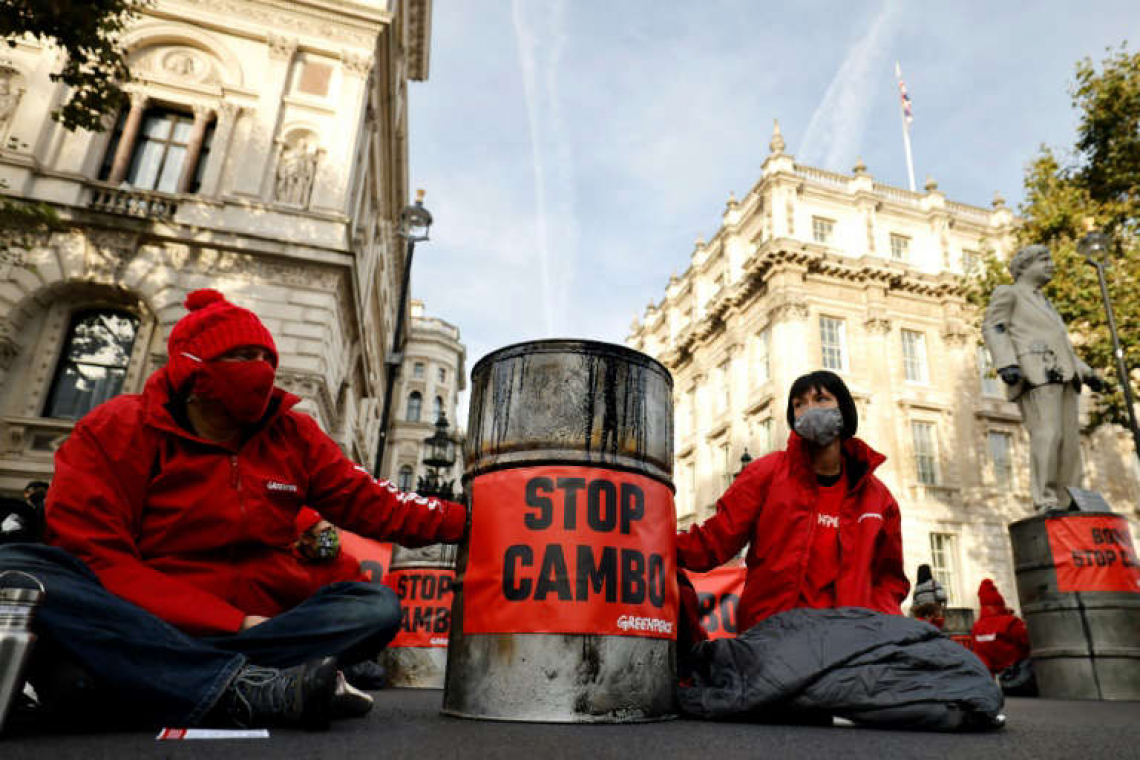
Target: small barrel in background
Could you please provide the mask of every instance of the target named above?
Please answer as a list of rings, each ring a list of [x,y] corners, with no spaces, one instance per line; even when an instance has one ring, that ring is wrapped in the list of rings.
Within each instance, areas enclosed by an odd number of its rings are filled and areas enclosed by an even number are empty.
[[[653,500],[646,510],[662,516],[661,499],[668,505],[668,529],[657,554],[646,552],[651,567],[655,556],[668,555],[669,568],[673,566],[675,520],[672,505],[672,378],[663,366],[647,356],[621,346],[585,341],[553,340],[514,345],[489,354],[472,368],[471,402],[465,452],[465,490],[472,495],[472,536],[483,520],[518,520],[517,502],[497,497],[495,490],[480,491],[480,483],[498,482],[522,472],[551,472],[550,484],[576,472],[612,474],[614,480],[640,483]],[[675,639],[623,635],[536,632],[470,633],[463,627],[465,580],[475,568],[469,558],[481,551],[474,541],[460,545],[457,566],[459,582],[454,599],[443,712],[453,716],[498,720],[558,722],[634,722],[675,718]],[[643,626],[676,624],[653,618],[621,617],[615,623],[625,631],[646,630]],[[611,488],[579,488],[577,529],[586,521],[586,498]],[[556,552],[570,558],[583,547],[567,545]],[[557,515],[555,528],[568,527],[572,517]],[[527,512],[536,524],[544,519],[537,508]],[[667,579],[675,593],[675,574]],[[535,556],[532,568],[544,561]],[[640,560],[629,554],[631,566]]]
[[[437,544],[416,549],[394,546],[390,568],[383,582],[395,591],[400,599],[402,617],[399,631],[383,654],[390,687],[443,688],[446,665],[455,569],[456,546]]]
[[[1032,661],[1041,697],[1067,699],[1140,700],[1140,587],[1133,591],[1062,591],[1058,579],[1058,562],[1071,561],[1071,554],[1081,555],[1077,561],[1084,563],[1086,550],[1089,563],[1109,562],[1107,551],[1113,552],[1110,568],[1127,571],[1127,564],[1136,562],[1126,521],[1112,513],[1082,513],[1042,514],[1009,525],[1021,611],[1030,636]],[[1075,550],[1055,536],[1051,543],[1050,521],[1070,521],[1066,526],[1091,518],[1093,525],[1118,525],[1115,535],[1102,539],[1119,543],[1086,542],[1090,548],[1078,546]],[[1080,535],[1090,531],[1082,528]]]

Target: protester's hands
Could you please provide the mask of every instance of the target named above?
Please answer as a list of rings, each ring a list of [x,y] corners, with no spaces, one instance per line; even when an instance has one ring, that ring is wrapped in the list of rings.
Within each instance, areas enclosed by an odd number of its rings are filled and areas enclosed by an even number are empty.
[[[268,620],[268,617],[253,615],[247,615],[242,622],[240,630],[245,631]]]
[[[997,370],[997,373],[1000,377],[1002,381],[1008,385],[1014,385],[1021,381],[1022,374],[1019,368],[1015,365],[1011,365]]]

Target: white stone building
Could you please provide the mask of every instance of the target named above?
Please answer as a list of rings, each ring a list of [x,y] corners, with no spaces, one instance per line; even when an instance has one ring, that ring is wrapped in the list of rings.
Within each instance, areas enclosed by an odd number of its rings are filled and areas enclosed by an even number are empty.
[[[61,52],[29,41],[0,51],[0,162],[5,195],[51,203],[67,228],[41,237],[28,250],[11,249],[0,263],[0,493],[17,494],[28,479],[50,477],[53,453],[83,412],[114,394],[140,392],[147,376],[164,362],[168,330],[185,312],[181,304],[189,290],[212,286],[260,315],[274,335],[280,352],[278,384],[304,397],[303,405],[355,460],[370,464],[375,453],[386,348],[390,346],[404,259],[395,224],[407,200],[407,83],[428,77],[431,0],[159,0],[144,8],[122,37],[131,70],[130,104],[105,133],[68,132],[48,118],[67,93],[48,78],[61,64]]]
[[[859,435],[888,457],[877,473],[901,504],[907,572],[913,578],[919,564],[928,562],[949,590],[952,606],[976,607],[976,589],[983,577],[993,577],[1011,603],[1017,600],[1006,524],[1030,514],[1028,444],[1016,404],[1007,401],[987,362],[970,308],[959,294],[960,276],[986,248],[1008,257],[1017,220],[998,197],[990,209],[949,201],[930,180],[921,194],[877,183],[860,163],[849,176],[799,165],[787,153],[777,125],[759,181],[742,200],[729,199],[720,227],[710,241],[697,240],[689,270],[670,279],[663,299],[634,321],[627,344],[664,362],[674,376],[676,505],[681,527],[713,515],[716,500],[740,468],[743,452],[755,458],[785,445],[787,390],[798,375],[823,367],[839,372],[853,393],[860,415]],[[1086,478],[1117,510],[1136,520],[1140,489],[1129,437],[1120,429],[1104,429],[1085,440]]]
[[[386,454],[383,476],[406,490],[414,490],[419,480],[427,474],[427,467],[423,464],[424,440],[435,432],[435,424],[441,413],[445,415],[449,425],[449,433],[457,440],[455,465],[448,471],[439,473],[441,481],[452,481],[456,495],[462,488],[462,431],[457,428],[459,394],[467,387],[465,345],[461,342],[459,329],[446,321],[426,314],[422,301],[412,300],[411,305],[411,325],[404,351],[404,356],[394,394],[389,450]]]

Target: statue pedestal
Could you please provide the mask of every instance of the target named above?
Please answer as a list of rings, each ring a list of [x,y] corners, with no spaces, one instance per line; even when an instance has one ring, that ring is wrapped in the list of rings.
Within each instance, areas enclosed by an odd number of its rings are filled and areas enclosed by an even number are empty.
[[[1112,512],[1072,512],[1041,514],[1009,525],[1020,603],[1031,641],[1031,654],[1041,697],[1066,699],[1140,700],[1140,572],[1127,521]]]

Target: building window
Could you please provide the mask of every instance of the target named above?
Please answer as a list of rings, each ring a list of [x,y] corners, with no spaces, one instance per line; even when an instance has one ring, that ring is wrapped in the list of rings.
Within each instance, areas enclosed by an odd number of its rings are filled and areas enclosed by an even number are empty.
[[[956,535],[947,533],[930,533],[930,539],[932,576],[942,585],[947,595],[947,605],[952,607],[955,603],[958,574],[958,561]]]
[[[756,354],[754,363],[755,373],[755,383],[759,384],[767,382],[770,378],[770,330],[766,328],[756,334],[755,346]]]
[[[987,349],[983,346],[979,346],[977,350],[977,357],[981,387],[981,391],[984,396],[997,397],[1001,397],[1002,395],[1000,384],[994,369],[992,359]]]
[[[727,489],[731,484],[735,474],[730,454],[730,447],[728,443],[725,443],[720,446],[720,453],[723,481],[723,488]]]
[[[827,369],[841,371],[846,369],[845,332],[845,320],[824,316],[820,316],[820,323],[822,366]]]
[[[813,240],[818,243],[829,244],[832,242],[835,223],[834,220],[821,217],[812,216],[812,226]]]
[[[994,482],[997,487],[1007,490],[1012,490],[1014,486],[1013,475],[1012,450],[1012,435],[1006,432],[990,431],[987,436],[990,455],[994,476]]]
[[[424,378],[425,374],[425,366],[423,362],[416,362],[413,366],[413,377],[419,379]]]
[[[441,396],[435,396],[433,402],[433,420],[438,420],[444,415],[443,400]]]
[[[717,390],[717,413],[725,413],[730,407],[730,384],[729,361],[724,361],[718,366],[717,375],[718,383],[720,387]]]
[[[398,472],[397,487],[403,491],[411,491],[413,487],[413,468],[407,465],[403,465]]]
[[[88,310],[74,314],[60,360],[57,366],[44,416],[52,418],[79,419],[93,408],[121,392],[138,329],[139,320],[127,312],[105,310]]]
[[[961,254],[961,268],[963,273],[967,275],[971,275],[976,274],[980,260],[980,256],[977,251],[963,250]]]
[[[151,108],[144,113],[141,127],[134,145],[125,182],[136,188],[171,193],[177,192],[193,129],[194,120],[193,115],[162,108]],[[186,191],[192,193],[198,191],[212,142],[214,127],[212,123],[207,126],[194,171]],[[114,131],[99,177],[105,180],[110,177],[114,157],[122,136],[125,112]]]
[[[928,422],[912,421],[911,425],[917,478],[919,483],[926,485],[937,485],[938,481],[937,464],[937,449],[934,424]]]
[[[419,422],[421,418],[422,396],[418,391],[414,391],[408,396],[406,415],[406,420],[410,422]]]
[[[445,368],[438,368],[438,383],[445,383],[447,376],[447,372]]]
[[[895,234],[890,234],[890,242],[891,256],[893,260],[898,261],[905,262],[909,261],[909,254],[910,238],[906,236]]]
[[[927,358],[924,333],[911,330],[901,329],[902,348],[905,377],[908,382],[923,383],[928,382],[927,363]]]
[[[773,450],[774,422],[770,417],[763,420],[759,423],[758,430],[759,442],[758,455],[761,456],[768,454]]]

